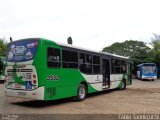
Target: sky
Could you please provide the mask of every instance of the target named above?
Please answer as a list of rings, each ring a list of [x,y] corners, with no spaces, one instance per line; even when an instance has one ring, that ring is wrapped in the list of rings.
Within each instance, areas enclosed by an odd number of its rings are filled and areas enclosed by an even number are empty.
[[[4,38],[9,41],[10,35],[14,40],[26,38],[40,37],[63,43],[67,43],[67,39],[70,35],[73,41],[73,45],[94,50],[101,51],[103,48],[112,44],[115,42],[123,42],[126,40],[138,40],[143,41],[147,43],[151,42],[151,37],[153,37],[153,33],[160,34],[160,0],[0,0],[0,38]]]

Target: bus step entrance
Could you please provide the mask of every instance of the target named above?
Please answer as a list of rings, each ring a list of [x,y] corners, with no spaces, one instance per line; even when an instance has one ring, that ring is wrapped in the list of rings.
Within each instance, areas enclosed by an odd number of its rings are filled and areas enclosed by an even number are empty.
[[[109,89],[109,88],[108,84],[107,86],[103,86],[102,89],[105,90]]]

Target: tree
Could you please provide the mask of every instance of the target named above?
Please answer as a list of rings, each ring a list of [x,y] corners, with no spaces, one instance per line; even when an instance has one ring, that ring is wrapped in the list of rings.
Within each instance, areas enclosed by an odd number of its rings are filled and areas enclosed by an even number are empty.
[[[158,65],[156,66],[160,66],[160,35],[154,34],[153,33],[153,37],[151,38],[151,42],[152,48],[153,46],[152,52],[154,56],[153,55],[154,58],[154,62]]]
[[[72,38],[70,37],[69,36],[67,40],[68,44],[71,44],[72,46],[73,41],[72,43]]]
[[[0,56],[6,56],[6,54],[7,42],[3,39],[0,38]]]
[[[125,42],[119,43],[117,42],[111,45],[111,46],[106,47],[101,51],[107,52],[118,55],[127,56],[125,57],[130,57],[131,61],[132,59],[133,64],[133,68],[134,68],[132,72],[134,73],[132,74],[136,74],[136,69],[135,69],[137,65],[142,63],[145,62],[152,62],[154,61],[153,52],[150,47],[147,46],[144,42],[135,40],[126,40]]]
[[[117,42],[111,45],[112,46],[105,47],[102,51],[108,52],[113,54],[120,55],[128,57],[130,57],[134,63],[134,65],[140,64],[140,63],[144,62],[153,61],[152,57],[151,57],[152,55],[149,56],[148,54],[152,54],[151,49],[151,48],[147,46],[144,42],[135,40],[126,40],[125,42],[119,43]]]

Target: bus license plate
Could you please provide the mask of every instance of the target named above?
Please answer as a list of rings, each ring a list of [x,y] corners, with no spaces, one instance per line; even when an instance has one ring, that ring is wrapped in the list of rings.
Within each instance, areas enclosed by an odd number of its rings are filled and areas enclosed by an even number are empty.
[[[18,95],[22,96],[26,96],[28,94],[25,92],[18,92]]]

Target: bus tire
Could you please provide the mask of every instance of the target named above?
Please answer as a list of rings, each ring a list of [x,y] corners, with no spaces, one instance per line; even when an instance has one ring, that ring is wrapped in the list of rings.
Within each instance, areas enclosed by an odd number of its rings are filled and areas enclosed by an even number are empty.
[[[87,88],[84,84],[80,84],[77,90],[77,95],[76,100],[79,101],[83,101],[86,97],[87,92]]]
[[[126,80],[124,80],[126,79],[122,80],[121,85],[121,90],[124,90],[126,87]]]
[[[151,80],[154,81],[154,79]]]

